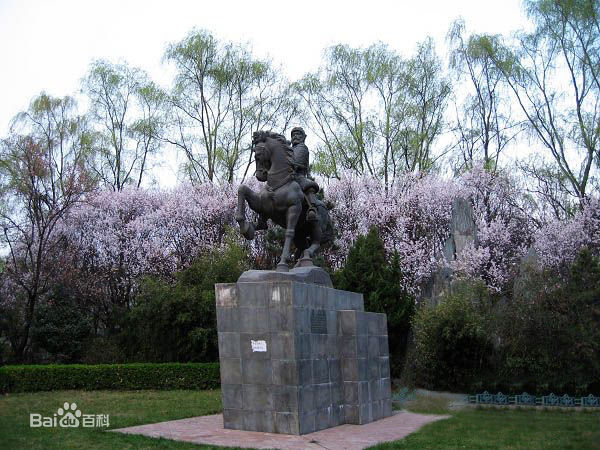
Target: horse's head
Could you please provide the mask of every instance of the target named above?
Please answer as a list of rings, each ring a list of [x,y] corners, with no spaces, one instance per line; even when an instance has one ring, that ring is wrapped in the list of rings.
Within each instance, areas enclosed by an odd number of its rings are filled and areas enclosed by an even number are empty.
[[[260,142],[255,144],[253,148],[255,155],[255,160],[256,168],[255,175],[258,180],[262,182],[267,181],[268,170],[269,171],[271,167],[270,154],[265,142]]]
[[[268,131],[258,131],[253,134],[253,138],[252,142],[255,155],[256,167],[255,175],[259,181],[269,181],[277,183],[278,178],[286,179],[289,173],[293,172],[293,152],[283,135]],[[272,178],[268,179],[268,172]]]

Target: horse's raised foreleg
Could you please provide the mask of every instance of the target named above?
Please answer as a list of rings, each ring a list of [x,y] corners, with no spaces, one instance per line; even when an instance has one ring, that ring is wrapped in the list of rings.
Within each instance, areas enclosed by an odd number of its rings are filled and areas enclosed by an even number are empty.
[[[241,184],[238,189],[238,201],[235,218],[239,225],[241,234],[247,239],[250,240],[254,239],[255,231],[254,225],[246,220],[246,202],[248,202],[250,208],[260,213],[258,210],[259,206],[259,196],[247,186]]]
[[[277,266],[277,271],[282,271],[287,272],[289,269],[288,262],[290,258],[290,252],[291,244],[294,238],[295,230],[302,208],[301,203],[296,203],[288,208],[286,216],[286,223],[285,240],[283,250],[280,261]]]

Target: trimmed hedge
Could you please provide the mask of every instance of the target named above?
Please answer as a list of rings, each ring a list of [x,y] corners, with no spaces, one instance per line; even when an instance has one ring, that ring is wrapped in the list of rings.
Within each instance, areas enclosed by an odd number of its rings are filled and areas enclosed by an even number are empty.
[[[90,390],[136,390],[151,389],[160,390],[183,389],[218,389],[220,385],[219,363],[134,363],[136,364],[68,365],[20,365],[0,367],[0,392],[27,392],[75,389]]]

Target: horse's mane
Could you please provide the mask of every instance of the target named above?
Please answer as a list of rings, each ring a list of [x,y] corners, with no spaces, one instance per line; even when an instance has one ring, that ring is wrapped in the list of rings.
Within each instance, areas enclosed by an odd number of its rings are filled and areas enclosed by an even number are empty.
[[[287,140],[283,134],[278,133],[271,131],[266,131],[260,130],[260,131],[254,131],[252,140],[254,146],[258,143],[265,143],[269,138],[277,141],[285,151],[286,157],[290,166],[294,165],[293,151],[290,144]]]
[[[289,146],[287,141],[284,135],[271,131],[265,131],[262,130],[253,132],[253,143],[265,142],[269,138],[277,140],[283,144]]]

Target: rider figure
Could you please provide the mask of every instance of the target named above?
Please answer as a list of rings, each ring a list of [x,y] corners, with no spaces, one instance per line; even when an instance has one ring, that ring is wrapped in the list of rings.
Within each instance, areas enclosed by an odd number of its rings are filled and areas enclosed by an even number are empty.
[[[291,138],[296,176],[296,180],[304,192],[308,207],[306,221],[313,221],[317,220],[316,199],[316,193],[319,189],[318,185],[308,177],[309,173],[309,151],[305,143],[306,134],[302,127],[294,127],[291,131]]]

